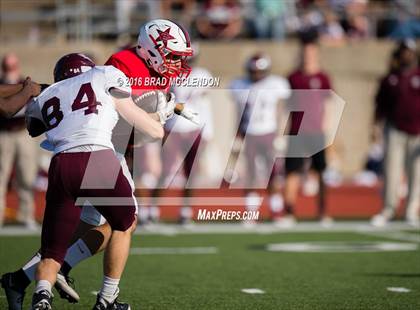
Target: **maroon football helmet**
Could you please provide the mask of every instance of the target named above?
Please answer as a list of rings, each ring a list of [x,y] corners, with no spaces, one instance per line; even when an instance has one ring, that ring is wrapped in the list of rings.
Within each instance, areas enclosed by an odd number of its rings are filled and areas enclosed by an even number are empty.
[[[69,78],[76,76],[80,74],[89,70],[95,66],[95,63],[87,56],[83,54],[79,53],[72,53],[64,56],[59,59],[55,66],[54,71],[54,82],[56,82]]]

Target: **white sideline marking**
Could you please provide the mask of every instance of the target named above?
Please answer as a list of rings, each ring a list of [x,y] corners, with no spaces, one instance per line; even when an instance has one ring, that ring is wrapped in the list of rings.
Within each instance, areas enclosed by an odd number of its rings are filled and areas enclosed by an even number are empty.
[[[420,243],[420,234],[416,234],[400,231],[377,231],[379,232],[372,231],[366,232],[368,231],[364,232],[359,232],[357,233],[369,236],[372,236],[390,239],[394,240],[405,241],[411,242]]]
[[[217,254],[219,251],[217,247],[153,247],[147,248],[146,246],[142,248],[133,248],[129,251],[131,255],[148,255],[171,254],[180,255],[189,254]]]
[[[100,291],[91,291],[91,294],[96,296],[99,292]]]
[[[388,287],[387,290],[391,292],[402,293],[407,293],[411,292],[411,289],[409,289],[402,287]]]
[[[265,291],[257,288],[245,288],[243,289],[240,290],[244,293],[251,294],[265,294]]]
[[[241,223],[199,223],[186,227],[175,224],[167,224],[159,223],[152,226],[154,227],[137,227],[135,235],[158,235],[175,236],[179,234],[248,234],[252,233],[263,234],[286,233],[297,233],[320,232],[330,233],[339,232],[346,232],[366,234],[397,232],[404,230],[416,231],[413,227],[401,221],[392,222],[386,228],[376,228],[372,226],[366,221],[348,221],[344,222],[336,222],[328,229],[324,228],[317,222],[298,222],[295,227],[289,228],[281,228],[277,227],[271,223],[259,223],[251,227],[246,227]],[[0,229],[0,236],[39,236],[41,232],[36,232],[25,229],[21,227],[12,226],[6,227]],[[409,240],[411,241],[420,242],[415,240]],[[416,237],[411,236],[410,239]]]
[[[307,252],[316,253],[344,253],[367,252],[377,252],[400,251],[415,251],[418,249],[418,245],[413,243],[377,242],[368,242],[364,241],[360,242],[355,241],[347,242],[315,241],[317,242],[306,242],[284,243],[268,244],[265,249],[270,252],[288,252],[303,253]]]

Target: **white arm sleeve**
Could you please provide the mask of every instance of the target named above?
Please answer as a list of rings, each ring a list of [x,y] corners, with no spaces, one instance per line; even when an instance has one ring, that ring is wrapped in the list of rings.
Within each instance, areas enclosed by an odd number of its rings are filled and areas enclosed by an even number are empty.
[[[39,102],[37,98],[34,98],[27,104],[25,114],[25,118],[35,118],[42,121],[45,124],[39,104]]]
[[[109,93],[110,88],[114,88],[121,92],[126,93],[131,95],[131,87],[128,79],[124,73],[118,69],[112,66],[104,66],[104,72],[106,80],[105,84],[106,92]]]

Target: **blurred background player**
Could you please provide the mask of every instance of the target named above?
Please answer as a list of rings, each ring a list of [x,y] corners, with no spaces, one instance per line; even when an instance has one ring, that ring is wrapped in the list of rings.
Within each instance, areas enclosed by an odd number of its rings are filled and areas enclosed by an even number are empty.
[[[269,204],[272,218],[277,220],[283,208],[283,199],[280,192],[280,181],[275,177],[278,173],[272,160],[275,156],[274,151],[274,141],[278,133],[278,127],[281,111],[281,101],[287,99],[290,95],[290,89],[287,79],[271,74],[271,60],[268,55],[258,52],[250,57],[245,64],[246,76],[233,81],[230,86],[232,95],[236,105],[239,124],[236,144],[245,143],[244,150],[246,165],[245,181],[246,195],[246,210],[257,210],[259,194],[251,188],[258,188],[259,183],[264,182],[260,179],[268,180]],[[260,174],[257,163],[258,159],[262,161],[264,166]]]
[[[301,56],[300,62],[296,70],[289,75],[289,80],[292,91],[292,95],[288,105],[291,112],[296,111],[308,111],[300,117],[296,114],[290,114],[291,118],[291,123],[289,129],[289,135],[291,136],[299,134],[299,141],[289,138],[288,149],[286,155],[285,164],[286,178],[284,191],[285,207],[285,215],[282,219],[281,226],[293,226],[295,222],[294,211],[296,204],[300,186],[302,175],[305,169],[306,156],[298,157],[291,157],[289,153],[299,150],[303,155],[307,153],[310,146],[325,145],[324,123],[325,119],[325,106],[327,97],[325,92],[313,92],[313,90],[327,90],[331,89],[330,77],[321,69],[319,57],[319,48],[317,44],[317,32],[309,32],[302,35]],[[325,204],[325,186],[323,178],[323,173],[326,167],[326,158],[325,149],[309,157],[310,163],[309,176],[316,178],[318,185],[318,216],[324,226],[331,224],[332,219],[326,215]],[[303,116],[305,119],[305,126],[300,127]],[[301,90],[309,90],[311,91],[305,92]]]
[[[408,192],[406,202],[406,221],[415,226],[419,226],[420,192],[420,114],[419,110],[420,100],[420,70],[418,66],[418,58],[416,44],[412,39],[400,43],[395,52],[396,66],[381,81],[376,98],[375,127],[383,127],[385,144],[384,174],[383,203],[383,209],[381,213],[373,217],[371,223],[375,226],[383,227],[395,216],[395,212],[399,204],[399,194],[403,181],[404,169],[408,185]]]
[[[35,141],[28,136],[25,127],[25,117],[24,119],[25,108],[22,108],[15,116],[9,119],[0,116],[0,228],[4,219],[4,211],[6,207],[6,195],[10,178],[14,167],[15,171],[16,188],[19,199],[19,211],[17,217],[18,221],[23,223],[27,229],[35,229],[38,227],[34,217],[34,209],[33,188],[37,171],[37,165],[36,146]],[[22,83],[24,79],[21,73],[19,60],[15,54],[9,53],[4,56],[1,65],[1,69],[0,84],[15,84]]]
[[[185,119],[180,117],[172,119],[165,124],[165,137],[163,141],[163,146],[161,154],[162,172],[158,182],[153,196],[158,197],[161,192],[161,187],[165,188],[177,182],[178,176],[180,171],[185,180],[183,190],[184,206],[180,208],[179,222],[183,224],[187,224],[191,222],[193,214],[191,207],[187,202],[192,195],[192,189],[195,184],[197,175],[200,169],[200,158],[205,148],[208,141],[212,139],[213,135],[213,119],[210,105],[211,105],[206,88],[194,87],[190,85],[185,86],[174,86],[172,89],[178,102],[184,103],[187,108],[199,114],[201,124],[197,125]],[[193,65],[191,73],[188,79],[210,80],[212,76],[208,70],[194,65],[196,63],[199,52],[199,45],[193,45],[194,56],[188,58],[189,65]],[[155,209],[157,205],[153,205],[150,210],[150,218],[156,222],[159,212]],[[159,203],[157,199],[154,203]],[[179,167],[183,168],[178,171]]]

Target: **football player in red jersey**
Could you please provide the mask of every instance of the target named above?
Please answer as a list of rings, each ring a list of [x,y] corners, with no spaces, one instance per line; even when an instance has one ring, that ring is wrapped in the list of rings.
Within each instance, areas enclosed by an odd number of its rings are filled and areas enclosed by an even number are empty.
[[[192,56],[191,43],[187,32],[180,26],[168,20],[156,19],[145,24],[141,27],[137,46],[120,51],[111,56],[106,63],[115,67],[124,73],[128,79],[120,83],[128,83],[131,87],[134,101],[142,94],[152,90],[160,90],[168,93],[171,78],[181,77],[187,77],[191,71],[187,64],[187,57]],[[111,229],[98,212],[91,206],[87,205],[83,207],[80,224],[75,234],[73,245],[69,248],[55,285],[61,297],[73,303],[79,300],[78,294],[69,284],[68,274],[72,268],[82,261],[104,249],[109,241],[111,234]],[[6,292],[10,310],[22,310],[23,299],[26,288],[34,278],[34,271],[40,259],[38,252],[26,265],[17,271],[3,275],[1,283]],[[118,141],[119,139],[113,139],[115,150],[123,155],[127,146],[127,141]],[[119,127],[125,125],[117,124],[116,129],[117,133]]]

